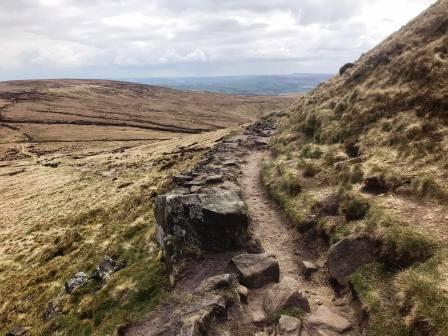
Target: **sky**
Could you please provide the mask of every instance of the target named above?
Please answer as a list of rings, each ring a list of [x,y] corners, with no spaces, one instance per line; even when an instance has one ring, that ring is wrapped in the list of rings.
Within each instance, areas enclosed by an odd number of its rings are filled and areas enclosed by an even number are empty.
[[[0,0],[0,80],[42,78],[105,78],[209,76],[257,74],[323,73],[334,73],[346,62],[353,61],[428,7],[435,0],[208,0]]]

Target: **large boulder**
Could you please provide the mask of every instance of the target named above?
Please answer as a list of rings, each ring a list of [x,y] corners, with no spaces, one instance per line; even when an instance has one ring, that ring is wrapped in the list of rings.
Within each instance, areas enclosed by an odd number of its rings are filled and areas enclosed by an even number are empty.
[[[320,306],[317,311],[312,314],[308,317],[306,321],[307,327],[311,330],[318,330],[323,332],[319,334],[325,334],[325,332],[330,332],[342,333],[352,328],[352,323],[345,318],[337,314],[325,306]]]
[[[261,254],[244,254],[234,257],[231,262],[235,267],[239,275],[240,283],[250,288],[258,288],[272,282],[279,282],[279,263],[273,255],[265,253]]]
[[[198,250],[202,250],[219,252],[235,249],[241,246],[245,240],[248,223],[248,216],[243,202],[235,191],[218,190],[214,193],[181,195],[177,194],[167,194],[159,196],[155,199],[154,211],[157,223],[157,239],[169,262],[173,262]]]
[[[377,245],[376,241],[366,235],[358,235],[354,234],[347,237],[330,247],[327,263],[328,269],[331,277],[341,284],[343,285],[347,285],[351,274],[357,270],[360,267],[374,261],[377,254]]]
[[[289,277],[285,277],[280,283],[274,285],[266,294],[264,298],[263,304],[264,310],[268,318],[269,319],[273,318],[275,314],[279,313],[280,311],[284,309],[293,307],[302,309],[305,312],[310,312],[310,306],[308,300],[299,290],[299,285],[298,281],[293,278]]]

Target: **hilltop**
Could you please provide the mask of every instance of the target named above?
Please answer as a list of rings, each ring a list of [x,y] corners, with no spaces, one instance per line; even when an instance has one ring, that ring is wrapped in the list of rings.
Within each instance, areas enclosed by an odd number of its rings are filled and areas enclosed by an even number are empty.
[[[366,330],[368,335],[446,335],[448,331],[446,323],[448,297],[446,293],[448,226],[448,157],[446,153],[448,149],[448,1],[440,0],[419,16],[355,62],[342,67],[340,73],[294,103],[271,144],[273,159],[267,161],[264,168],[264,180],[271,194],[281,205],[301,232],[309,231],[324,237],[331,245],[340,242],[347,245],[355,235],[364,235],[379,247],[374,262],[359,268],[350,279],[351,286],[369,318]]]

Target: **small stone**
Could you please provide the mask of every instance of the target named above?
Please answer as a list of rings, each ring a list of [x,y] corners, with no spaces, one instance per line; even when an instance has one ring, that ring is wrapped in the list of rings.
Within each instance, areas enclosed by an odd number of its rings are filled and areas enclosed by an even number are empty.
[[[194,194],[200,192],[202,188],[201,186],[191,186],[190,189],[190,193]]]
[[[239,165],[239,163],[235,160],[226,160],[228,161],[224,161],[223,164],[224,166],[229,167],[238,167]]]
[[[202,282],[196,289],[197,292],[203,292],[215,290],[225,288],[229,288],[233,281],[233,278],[231,274],[222,274],[220,275],[214,276],[207,279]]]
[[[174,182],[179,184],[182,183],[191,181],[193,178],[192,176],[188,175],[176,175],[178,176],[174,176],[173,179]]]
[[[7,336],[23,336],[28,335],[28,329],[25,328],[20,326],[17,326],[12,329],[5,334]]]
[[[247,303],[247,299],[249,291],[248,292],[248,288],[242,285],[239,285],[237,289],[237,291],[239,295],[241,302]]]
[[[256,324],[258,323],[262,323],[266,321],[266,317],[265,313],[261,310],[255,310],[251,312],[252,322]]]
[[[221,175],[211,175],[207,177],[206,176],[205,182],[208,184],[212,184],[219,183],[223,182],[223,176]]]
[[[93,278],[99,279],[104,281],[108,279],[112,274],[123,268],[123,265],[113,260],[113,259],[106,255],[101,263],[97,266],[95,271],[93,272],[92,277]]]
[[[302,273],[303,273],[305,277],[309,277],[311,274],[316,272],[319,270],[318,266],[317,266],[313,263],[312,262],[303,260],[301,263],[302,265]]]
[[[320,306],[315,313],[311,314],[307,319],[307,323],[309,327],[313,328],[333,331],[338,333],[342,333],[352,328],[352,323],[343,317],[337,314],[325,306]]]
[[[276,328],[276,336],[299,336],[300,334],[301,324],[301,320],[297,318],[292,317],[283,315],[281,315]]]
[[[86,284],[88,280],[88,276],[84,272],[80,272],[74,275],[74,277],[68,281],[64,285],[66,293],[72,293],[77,289],[82,286]]]

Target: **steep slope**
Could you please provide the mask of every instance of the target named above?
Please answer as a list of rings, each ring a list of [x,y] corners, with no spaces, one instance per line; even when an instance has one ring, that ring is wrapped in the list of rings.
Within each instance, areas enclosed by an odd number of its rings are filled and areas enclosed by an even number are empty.
[[[270,192],[302,231],[312,230],[326,236],[330,243],[335,243],[354,233],[365,233],[379,244],[380,250],[376,263],[364,266],[353,275],[351,283],[369,316],[368,335],[407,335],[417,331],[425,335],[447,335],[448,297],[446,290],[448,227],[448,158],[446,154],[448,149],[448,1],[440,0],[411,22],[354,63],[341,68],[341,74],[322,84],[311,93],[300,98],[292,107],[271,144],[273,159],[266,162],[264,169],[264,180]]]

